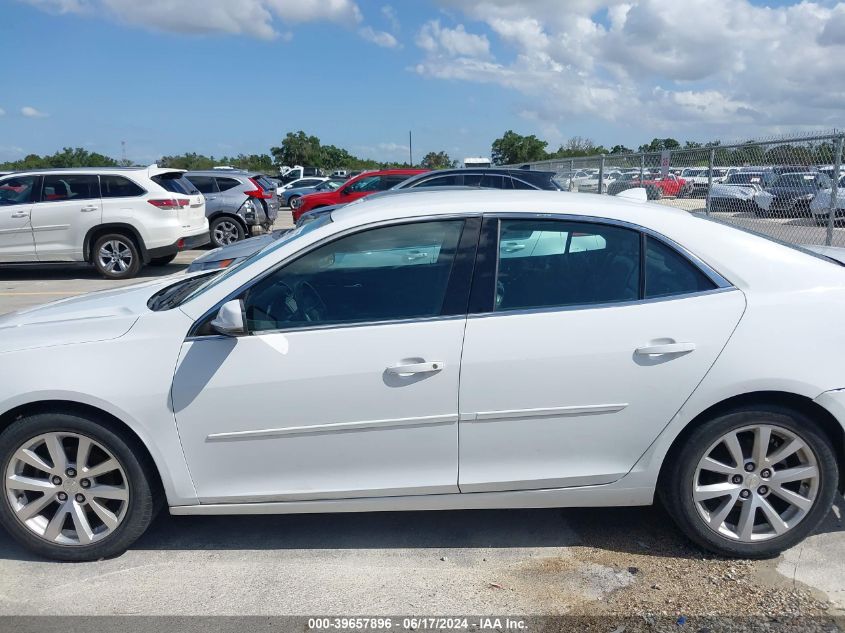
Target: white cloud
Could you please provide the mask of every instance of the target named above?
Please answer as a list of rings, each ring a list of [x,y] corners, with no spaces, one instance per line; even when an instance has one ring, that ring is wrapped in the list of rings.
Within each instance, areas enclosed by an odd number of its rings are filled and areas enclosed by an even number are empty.
[[[383,16],[390,26],[391,30],[395,33],[401,30],[401,25],[396,10],[390,5],[384,5],[381,9],[382,16]]]
[[[362,20],[361,11],[354,0],[230,0],[111,0],[21,0],[44,10],[61,13],[78,13],[96,15],[105,14],[125,23],[159,31],[198,34],[214,33],[255,35],[264,39],[270,39],[278,36],[277,21],[288,24],[318,21],[328,21],[344,24],[359,24]],[[282,39],[288,39],[287,32],[283,30]]]
[[[386,48],[395,48],[400,45],[396,38],[390,33],[383,31],[377,31],[368,25],[359,29],[359,35],[364,39],[379,46]]]
[[[524,97],[517,109],[521,114],[549,127],[577,122],[580,117],[596,118],[639,128],[666,129],[696,137],[719,134],[741,136],[785,128],[840,126],[845,86],[832,78],[845,76],[845,2],[806,1],[776,8],[754,5],[748,0],[687,0],[678,3],[661,0],[568,0],[564,12],[559,0],[537,0],[515,3],[510,0],[439,0],[441,5],[467,18],[453,29],[427,22],[416,37],[424,58],[412,69],[423,76],[502,85]],[[443,32],[459,31],[465,37],[470,29],[478,47],[450,47],[444,41]],[[486,33],[495,35],[491,44]]]
[[[490,56],[490,44],[486,36],[469,33],[461,23],[454,29],[441,27],[439,20],[431,20],[423,25],[417,37],[417,45],[431,55],[438,56],[444,55],[456,57],[485,58]]]
[[[23,106],[20,111],[23,116],[29,118],[44,118],[48,116],[48,114],[39,110],[34,107],[30,106]]]

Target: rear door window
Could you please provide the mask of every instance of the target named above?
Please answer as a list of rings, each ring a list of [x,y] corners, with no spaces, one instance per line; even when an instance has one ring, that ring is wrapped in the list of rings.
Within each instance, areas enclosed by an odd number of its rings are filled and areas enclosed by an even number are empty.
[[[229,178],[217,177],[216,180],[219,191],[223,192],[239,186],[241,182],[233,178]]]
[[[640,235],[638,231],[607,225],[557,220],[503,220],[500,225],[499,260],[497,275],[495,310],[501,311],[577,305],[586,306],[614,302],[633,301],[639,299],[640,265]]]
[[[95,199],[100,197],[98,176],[83,174],[49,174],[44,177],[41,200],[45,202],[75,200]]]
[[[202,194],[208,194],[215,193],[217,190],[214,177],[209,176],[192,176],[187,177]]]

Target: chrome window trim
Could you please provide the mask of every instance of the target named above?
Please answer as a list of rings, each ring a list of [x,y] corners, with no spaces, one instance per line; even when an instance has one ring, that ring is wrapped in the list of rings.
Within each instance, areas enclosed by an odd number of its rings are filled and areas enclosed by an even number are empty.
[[[724,287],[700,292],[671,295],[646,299],[600,303],[576,304],[561,306],[550,306],[531,308],[473,313],[468,315],[468,319],[479,318],[521,316],[537,314],[604,309],[636,306],[695,298],[717,294],[739,291],[736,287]]]
[[[329,243],[346,237],[352,234],[372,229],[403,224],[409,224],[428,221],[466,220],[473,217],[483,217],[483,211],[473,212],[442,214],[386,219],[355,226],[334,233],[283,259],[234,291],[218,302],[193,323],[185,340],[206,339],[204,338],[219,336],[215,334],[205,335],[197,335],[194,330],[210,316],[216,313],[223,304],[238,297],[260,281],[295,260]],[[452,318],[467,318],[463,315],[439,315],[406,319],[379,320],[374,321],[305,326],[298,328],[288,328],[277,330],[268,330],[254,334],[250,333],[242,336],[258,336],[269,333],[289,332],[302,330],[369,326],[390,323],[402,323]]]
[[[465,320],[467,315],[440,315],[429,317],[417,317],[413,318],[342,323],[330,323],[319,325],[303,325],[299,327],[270,330],[265,330],[233,337],[220,334],[194,335],[186,337],[185,342],[194,341],[203,341],[211,339],[223,339],[257,337],[273,334],[285,334],[297,332],[333,330],[392,325],[397,325],[457,320]]]

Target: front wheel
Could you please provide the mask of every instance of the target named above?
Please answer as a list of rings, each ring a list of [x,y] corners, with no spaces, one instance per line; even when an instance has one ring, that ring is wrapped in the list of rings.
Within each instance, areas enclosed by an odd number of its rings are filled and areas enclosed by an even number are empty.
[[[94,560],[122,553],[147,529],[155,513],[149,466],[140,455],[136,442],[112,431],[106,422],[73,414],[40,413],[18,419],[0,435],[0,459],[4,480],[3,498],[0,502],[0,522],[13,538],[31,551],[48,558],[72,561]]]
[[[298,200],[301,196],[297,195],[296,195],[288,197],[287,206],[291,208],[295,207],[294,206],[294,201]]]
[[[661,482],[660,492],[662,501],[677,524],[688,537],[699,545],[720,555],[759,558],[771,557],[798,543],[816,528],[830,509],[838,482],[838,465],[829,439],[812,419],[797,411],[773,406],[738,410],[709,420],[693,431],[673,458]]]

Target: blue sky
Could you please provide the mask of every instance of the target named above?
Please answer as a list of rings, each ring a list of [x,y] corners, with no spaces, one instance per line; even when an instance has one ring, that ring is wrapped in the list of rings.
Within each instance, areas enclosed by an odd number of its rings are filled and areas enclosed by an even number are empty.
[[[476,0],[144,0],[4,0],[0,36],[13,72],[0,92],[0,161],[75,145],[119,157],[123,139],[130,159],[146,163],[162,155],[192,151],[215,155],[266,152],[288,132],[302,129],[360,155],[384,160],[406,158],[408,130],[413,130],[415,158],[431,150],[445,150],[454,157],[489,154],[491,141],[508,129],[537,134],[556,146],[572,136],[584,136],[606,145],[621,143],[635,147],[657,135],[700,140],[720,137],[731,140],[810,129],[842,127],[843,82],[831,86],[830,78],[845,75],[845,3],[749,2],[745,0],[602,1],[598,0]]]

